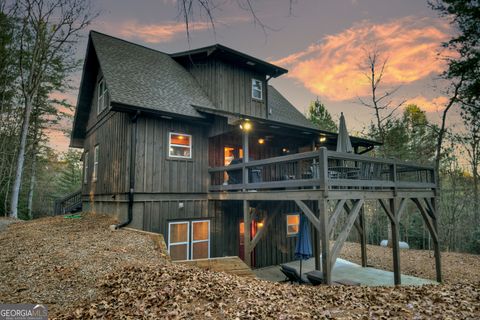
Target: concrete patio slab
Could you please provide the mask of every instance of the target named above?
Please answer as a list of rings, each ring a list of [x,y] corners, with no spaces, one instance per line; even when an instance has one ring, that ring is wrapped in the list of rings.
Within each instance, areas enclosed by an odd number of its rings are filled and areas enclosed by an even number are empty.
[[[394,286],[394,279],[393,272],[368,267],[364,268],[359,265],[343,259],[338,258],[335,264],[332,273],[332,281],[347,280],[358,283],[365,286]],[[276,282],[284,281],[285,277],[281,271],[279,266],[273,266],[254,270],[255,275],[260,279]],[[437,282],[430,280],[406,275],[402,275],[401,278],[402,285],[414,285],[437,284]],[[306,273],[315,270],[315,265],[314,258],[311,258],[302,262],[302,273]],[[298,272],[300,268],[300,261],[287,262],[286,265],[296,268]]]

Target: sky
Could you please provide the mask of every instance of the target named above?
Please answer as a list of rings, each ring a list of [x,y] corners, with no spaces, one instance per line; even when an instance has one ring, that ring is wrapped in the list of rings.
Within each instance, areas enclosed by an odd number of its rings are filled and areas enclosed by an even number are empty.
[[[343,111],[351,134],[359,134],[373,119],[372,110],[360,104],[359,99],[368,100],[370,93],[367,77],[368,67],[366,63],[368,52],[375,50],[379,51],[381,61],[387,61],[379,93],[397,90],[390,98],[392,105],[415,103],[425,110],[429,119],[437,123],[446,99],[445,84],[438,76],[445,68],[441,43],[448,40],[453,31],[448,23],[429,8],[426,0],[294,0],[291,12],[289,0],[251,0],[257,16],[265,28],[254,22],[250,13],[239,6],[244,0],[226,0],[214,1],[221,5],[212,12],[216,22],[214,31],[204,16],[196,15],[191,27],[190,41],[186,38],[185,25],[180,18],[176,0],[141,0],[133,1],[111,0],[94,0],[94,7],[102,13],[89,28],[169,53],[220,43],[237,50],[278,65],[289,70],[287,74],[269,81],[292,103],[304,114],[310,102],[318,97],[336,120]],[[68,138],[56,130],[51,130],[51,146],[63,152],[68,146]],[[73,91],[60,95],[75,105],[79,87],[80,71],[72,77]],[[86,40],[78,45],[78,58],[83,60],[86,50]],[[450,121],[450,125],[456,125],[458,117],[454,115]],[[396,112],[401,113],[402,106]]]

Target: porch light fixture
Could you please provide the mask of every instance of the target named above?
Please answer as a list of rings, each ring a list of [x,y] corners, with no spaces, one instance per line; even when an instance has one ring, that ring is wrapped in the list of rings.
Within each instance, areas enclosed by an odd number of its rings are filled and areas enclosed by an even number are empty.
[[[240,129],[244,131],[248,131],[247,132],[251,130],[252,128],[252,123],[247,119],[240,124]]]
[[[326,136],[320,136],[319,141],[321,142],[325,142],[327,140]]]
[[[257,225],[258,228],[262,228],[264,225],[264,223],[262,222],[258,222]]]
[[[259,138],[258,141],[259,144],[264,144],[265,143],[265,139],[261,138]]]
[[[282,149],[283,154],[284,153],[289,153],[289,149],[285,147]]]

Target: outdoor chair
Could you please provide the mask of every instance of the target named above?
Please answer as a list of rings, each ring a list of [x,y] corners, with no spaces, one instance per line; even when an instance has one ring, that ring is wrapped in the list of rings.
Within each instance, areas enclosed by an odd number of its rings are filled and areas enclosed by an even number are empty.
[[[307,284],[311,284],[308,278],[303,275],[301,276],[295,268],[282,264],[280,269],[281,271],[287,278],[286,280],[292,283]]]
[[[306,273],[305,275],[312,285],[317,286],[315,285],[319,285],[323,283],[323,274],[322,272],[317,270],[313,270],[313,271]]]

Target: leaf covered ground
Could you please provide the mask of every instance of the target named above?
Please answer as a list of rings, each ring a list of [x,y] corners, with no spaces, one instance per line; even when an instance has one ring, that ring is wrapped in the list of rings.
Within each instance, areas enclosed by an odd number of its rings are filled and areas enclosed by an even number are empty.
[[[263,318],[282,319],[335,318],[342,319],[398,318],[403,319],[480,319],[480,256],[445,253],[443,267],[447,284],[416,287],[368,287],[328,286],[314,287],[275,283],[229,275],[177,264],[171,264],[148,236],[129,231],[110,231],[107,226],[114,222],[107,217],[96,215],[86,215],[82,219],[46,218],[31,222],[13,224],[0,233],[0,303],[36,302],[49,304],[50,316],[62,319],[140,319],[176,318],[255,319]],[[432,259],[427,252],[410,250],[402,252],[402,268],[403,273],[434,278],[434,272],[428,261]],[[370,246],[368,250],[370,264],[388,269],[391,264],[389,249]],[[343,252],[343,258],[359,259],[357,244],[348,244]]]

